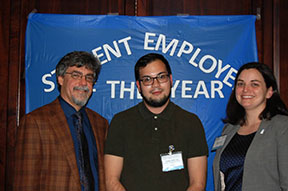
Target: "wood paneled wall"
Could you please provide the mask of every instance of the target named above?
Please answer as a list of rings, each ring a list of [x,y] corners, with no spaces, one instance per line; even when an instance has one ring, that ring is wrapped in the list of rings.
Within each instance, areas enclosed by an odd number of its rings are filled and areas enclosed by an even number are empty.
[[[259,20],[256,21],[256,32],[258,49],[259,61],[263,62],[272,68],[279,81],[281,96],[288,105],[288,50],[288,0],[240,0],[236,1],[226,0],[152,0],[87,0],[83,1],[73,0],[0,0],[0,83],[1,87],[0,96],[0,110],[1,114],[0,119],[0,190],[11,190],[13,162],[13,156],[16,132],[20,117],[24,114],[25,103],[24,64],[24,42],[26,24],[28,14],[33,11],[44,13],[73,14],[111,14],[145,16],[156,16],[186,14],[191,15],[235,15],[250,14],[259,15]]]
[[[275,40],[273,46],[273,51],[276,52],[275,61],[279,63],[279,67],[277,72],[278,74],[280,90],[281,96],[284,100],[287,107],[288,107],[288,1],[286,0],[275,0],[277,1],[277,5],[279,9],[279,12],[275,13],[275,19],[274,17],[275,22],[277,22],[279,27],[275,27],[274,29],[275,33],[274,38]]]
[[[7,117],[8,109],[7,105],[8,97],[8,70],[8,64],[9,42],[9,13],[10,15],[9,9],[10,5],[9,1],[3,1],[1,0],[0,7],[0,83],[1,87],[0,96],[0,148],[0,190],[4,190],[5,180],[6,157],[6,143],[7,143],[6,139],[8,125],[7,124]]]

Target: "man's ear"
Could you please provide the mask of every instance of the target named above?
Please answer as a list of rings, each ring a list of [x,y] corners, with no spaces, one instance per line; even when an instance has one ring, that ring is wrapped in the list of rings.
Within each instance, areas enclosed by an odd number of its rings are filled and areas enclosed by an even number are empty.
[[[58,76],[58,79],[57,77],[59,85],[63,86],[61,85],[63,85],[64,77],[62,76]]]
[[[172,74],[170,74],[169,77],[171,85],[171,87],[173,87],[173,83]]]
[[[137,79],[136,84],[139,94],[141,92],[141,88],[140,85],[141,87],[139,80],[138,81]]]

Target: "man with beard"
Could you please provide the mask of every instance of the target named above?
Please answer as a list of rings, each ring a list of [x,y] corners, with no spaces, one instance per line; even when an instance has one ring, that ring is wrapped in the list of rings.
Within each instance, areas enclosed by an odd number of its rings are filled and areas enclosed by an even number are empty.
[[[168,62],[161,54],[150,53],[140,58],[135,65],[135,75],[137,87],[143,98],[143,102],[125,111],[119,113],[114,116],[111,122],[105,146],[105,152],[104,159],[105,167],[106,187],[107,191],[123,191],[127,190],[138,191],[185,191],[183,190],[196,191],[205,190],[206,182],[207,160],[208,150],[204,131],[201,122],[197,116],[182,109],[170,101],[170,96],[172,84],[172,76],[170,67]]]
[[[64,56],[59,62],[56,67],[56,76],[60,95],[57,99],[50,103],[33,111],[22,118],[17,134],[15,158],[14,184],[13,187],[15,191],[21,190],[46,191],[50,190],[65,191],[105,191],[104,170],[104,141],[108,125],[108,121],[95,112],[85,107],[92,93],[93,86],[98,78],[101,67],[100,61],[91,54],[83,51],[74,51]]]

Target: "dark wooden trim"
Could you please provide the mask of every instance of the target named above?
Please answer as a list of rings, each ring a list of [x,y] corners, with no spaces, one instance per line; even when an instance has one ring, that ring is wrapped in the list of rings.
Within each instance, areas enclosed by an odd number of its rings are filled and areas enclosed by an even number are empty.
[[[252,9],[250,14],[254,15],[258,15],[258,19],[257,19],[255,24],[256,32],[257,47],[258,51],[258,58],[260,62],[263,62],[263,51],[264,53],[263,46],[263,42],[264,36],[263,32],[264,18],[264,13],[263,9],[262,0],[254,0],[252,4]]]
[[[279,40],[280,48],[279,46],[280,58],[280,66],[279,70],[280,76],[280,94],[286,105],[288,107],[288,57],[288,35],[287,37],[288,31],[288,1],[286,0],[278,0],[279,4]]]
[[[27,17],[25,14],[23,17],[23,1],[11,1],[11,13],[10,26],[9,57],[9,77],[8,82],[9,86],[8,99],[8,121],[6,151],[7,155],[7,159],[5,175],[6,179],[5,190],[12,190],[13,176],[14,158],[14,152],[16,136],[17,128],[19,124],[21,114],[20,113],[24,114],[25,104],[24,99],[20,99],[25,97],[25,89],[21,90],[24,86],[23,80],[21,83],[21,70],[24,71],[24,54],[25,32]]]
[[[262,16],[262,31],[263,35],[262,38],[263,46],[263,53],[261,62],[263,62],[271,68],[273,68],[273,0],[264,0],[264,2],[262,6],[263,13]]]
[[[125,0],[118,0],[118,14],[121,15],[125,15]]]
[[[0,190],[5,190],[6,179],[5,178],[5,172],[7,168],[7,148],[6,146],[7,142],[7,138],[8,110],[8,101],[7,103],[9,88],[8,84],[9,74],[9,37],[10,29],[9,31],[10,19],[10,1],[0,0],[1,7],[0,8],[0,77],[0,83],[1,87],[0,96],[1,97],[0,102],[0,137],[1,135],[0,142]]]
[[[152,10],[150,9],[152,9],[150,0],[137,0],[137,16],[152,16],[151,14]]]
[[[275,77],[276,77],[278,86],[281,91],[280,76],[280,72],[279,74],[280,66],[280,42],[279,19],[279,0],[274,0],[273,3],[273,48],[273,69]]]
[[[137,0],[125,0],[125,6],[126,8],[125,15],[131,16],[135,16],[135,1]]]

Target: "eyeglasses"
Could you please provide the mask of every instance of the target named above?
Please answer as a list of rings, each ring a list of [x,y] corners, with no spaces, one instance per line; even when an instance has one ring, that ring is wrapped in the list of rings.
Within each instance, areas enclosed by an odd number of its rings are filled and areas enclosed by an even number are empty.
[[[153,84],[155,79],[157,79],[158,83],[164,83],[168,81],[170,74],[158,74],[156,77],[146,76],[139,80],[140,82],[141,80],[144,86],[148,86]]]
[[[83,75],[81,72],[78,72],[75,71],[71,72],[65,72],[65,74],[70,74],[73,79],[78,80],[82,79]],[[95,78],[93,74],[89,74],[85,75],[85,80],[90,83],[94,83],[95,82]]]

